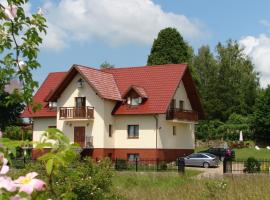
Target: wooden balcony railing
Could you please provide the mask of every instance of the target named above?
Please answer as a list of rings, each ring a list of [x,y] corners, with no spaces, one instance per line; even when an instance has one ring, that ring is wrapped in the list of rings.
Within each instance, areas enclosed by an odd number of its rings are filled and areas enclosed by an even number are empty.
[[[174,109],[170,109],[167,111],[166,118],[168,120],[175,120],[173,119],[177,120],[190,121],[198,121],[198,113],[194,111],[188,110],[184,110],[176,108]]]
[[[82,108],[73,107],[60,107],[60,113],[59,118],[62,119],[94,119],[94,108],[89,106],[85,107],[80,107]]]

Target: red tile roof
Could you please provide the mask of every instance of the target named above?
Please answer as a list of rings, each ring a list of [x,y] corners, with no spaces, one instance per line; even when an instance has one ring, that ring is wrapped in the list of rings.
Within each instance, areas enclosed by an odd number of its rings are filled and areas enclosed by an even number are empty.
[[[42,105],[42,108],[39,110],[35,112],[33,112],[31,108],[27,108],[22,114],[21,117],[27,118],[30,117],[55,117],[56,115],[56,111],[48,108],[48,102],[46,102],[46,99],[49,94],[55,89],[56,85],[58,85],[62,80],[66,74],[66,72],[56,72],[52,73],[49,73],[49,74],[34,96],[33,99],[35,103],[38,103]]]
[[[144,88],[147,92],[148,99],[142,104],[136,107],[131,107],[126,104],[122,104],[115,109],[114,114],[149,114],[166,113],[167,109],[172,98],[186,70],[187,66],[186,64],[170,64],[168,65],[151,66],[137,67],[119,68],[109,69],[103,70],[112,74],[113,74],[116,81],[121,94],[123,95],[128,89],[131,85],[135,85]]]
[[[47,101],[55,101],[64,90],[70,81],[74,78],[77,73],[81,74],[84,79],[97,93],[100,97],[116,101],[116,105],[112,113],[117,115],[126,114],[151,114],[166,113],[167,109],[174,94],[180,82],[183,81],[185,87],[192,106],[193,110],[203,113],[200,101],[190,73],[186,64],[169,64],[167,65],[137,67],[117,68],[101,70],[78,65],[74,65],[69,71],[64,78],[59,76],[58,81],[49,77],[55,74],[51,73],[41,87],[35,96],[35,98],[39,98],[44,101],[44,97],[47,97]],[[132,88],[140,95],[148,99],[142,102],[142,104],[136,107],[131,107],[123,102],[123,96]],[[50,112],[47,110],[43,112],[38,112],[44,114],[44,116],[56,116],[55,112]],[[48,89],[44,93],[44,88],[47,84],[51,87]],[[55,89],[50,94],[51,89]],[[40,95],[44,95],[41,99]],[[36,116],[35,112],[32,116]]]
[[[104,72],[100,70],[95,69],[83,66],[75,66],[75,67],[80,73],[96,91],[101,97],[106,99],[117,100],[121,101],[122,99],[120,93],[113,75],[109,73]]]

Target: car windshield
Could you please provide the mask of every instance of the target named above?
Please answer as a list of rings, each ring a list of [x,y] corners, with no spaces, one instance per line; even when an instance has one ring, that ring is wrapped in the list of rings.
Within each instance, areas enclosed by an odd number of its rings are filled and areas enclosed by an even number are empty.
[[[205,155],[209,156],[209,157],[213,158],[217,157],[214,155],[209,153],[205,153]]]

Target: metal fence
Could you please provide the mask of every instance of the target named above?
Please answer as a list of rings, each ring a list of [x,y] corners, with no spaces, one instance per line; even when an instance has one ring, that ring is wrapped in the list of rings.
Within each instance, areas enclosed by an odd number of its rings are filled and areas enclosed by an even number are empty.
[[[257,160],[253,161],[243,160],[228,160],[224,159],[223,164],[223,172],[229,174],[250,174],[259,173],[266,174],[270,174],[270,160]]]
[[[184,164],[185,166],[183,159],[180,158],[175,161],[170,162],[163,160],[155,159],[157,160],[146,160],[138,159],[130,160],[120,159],[116,159],[112,161],[114,165],[115,170],[120,171],[161,171],[159,172],[166,171],[173,171],[180,172],[184,173]]]

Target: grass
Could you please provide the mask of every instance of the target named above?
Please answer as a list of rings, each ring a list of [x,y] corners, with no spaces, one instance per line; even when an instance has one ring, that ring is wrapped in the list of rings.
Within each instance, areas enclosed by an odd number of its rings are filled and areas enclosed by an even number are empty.
[[[260,150],[256,150],[255,148],[244,148],[240,149],[234,149],[236,154],[236,159],[239,160],[245,160],[249,157],[253,157],[257,159],[258,160],[270,160],[270,150],[269,150],[265,148],[261,148]]]
[[[242,200],[255,199],[269,199],[268,195],[270,188],[270,177],[268,176],[255,175],[247,176],[236,176],[226,177],[223,179],[198,179],[193,177],[200,172],[192,171],[187,171],[186,176],[180,176],[176,173],[151,173],[147,172],[143,173],[138,173],[125,172],[117,173],[113,180],[115,191],[124,197],[124,199],[131,200],[153,200],[151,199],[160,200],[167,199],[165,200],[197,199],[201,200],[206,199],[229,199],[227,200],[236,199]]]

